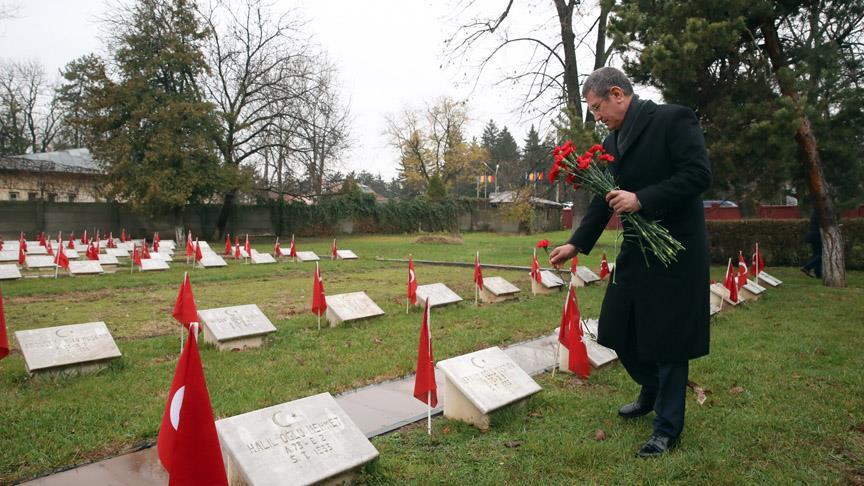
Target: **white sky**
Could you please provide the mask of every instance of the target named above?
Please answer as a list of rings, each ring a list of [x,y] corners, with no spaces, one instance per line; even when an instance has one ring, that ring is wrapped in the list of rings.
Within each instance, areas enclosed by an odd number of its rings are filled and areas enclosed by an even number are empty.
[[[509,51],[475,83],[477,74],[471,61],[461,69],[444,59],[444,41],[457,27],[453,11],[454,1],[392,0],[345,1],[333,0],[274,0],[274,11],[297,9],[308,20],[306,32],[328,52],[329,57],[339,68],[343,94],[350,103],[354,147],[341,161],[343,170],[366,170],[389,179],[396,175],[399,155],[389,144],[384,132],[386,115],[397,113],[407,107],[420,107],[442,96],[468,100],[468,111],[472,121],[466,133],[467,138],[479,137],[486,122],[493,118],[499,128],[507,125],[520,147],[533,120],[521,119],[517,111],[525,93],[524,88],[494,86],[501,71],[520,69],[522,57],[518,48]],[[106,10],[106,0],[18,0],[19,9],[15,18],[0,21],[0,58],[21,60],[32,59],[40,61],[49,73],[56,73],[70,60],[90,52],[100,53],[99,20]],[[557,34],[557,21],[553,21],[554,9],[550,3],[547,8],[526,8],[510,15],[515,36],[519,27],[543,25],[545,37]],[[500,0],[480,0],[488,13],[497,12],[504,3]]]

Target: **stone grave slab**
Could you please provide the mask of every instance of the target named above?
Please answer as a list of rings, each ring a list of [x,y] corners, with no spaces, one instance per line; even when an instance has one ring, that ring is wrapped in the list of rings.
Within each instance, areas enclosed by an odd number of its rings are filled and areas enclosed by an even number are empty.
[[[600,277],[595,273],[587,267],[583,266],[577,266],[576,273],[572,278],[574,286],[579,287],[584,287],[587,285],[598,282],[600,281]]]
[[[417,306],[424,307],[426,299],[430,299],[430,307],[435,307],[442,306],[454,303],[461,302],[463,299],[443,283],[435,283],[433,284],[421,285],[417,287]]]
[[[280,256],[285,257],[290,257],[290,247],[288,248],[282,248],[280,245]]]
[[[709,316],[713,316],[717,314],[721,311],[720,307],[712,302],[709,306]]]
[[[297,256],[298,260],[302,262],[319,261],[320,259],[318,255],[312,251],[298,251]],[[16,258],[17,260],[17,253]]]
[[[73,246],[76,251],[82,253],[86,253],[87,250],[89,245],[82,244],[80,241],[76,241]]]
[[[277,262],[273,256],[269,253],[253,253],[251,257],[251,262],[254,264],[272,264]]]
[[[28,244],[27,250],[25,253],[28,255],[47,255],[48,253],[46,247],[38,246],[38,242],[34,245]]]
[[[482,429],[488,429],[490,425],[490,414],[496,410],[525,398],[540,391],[541,387],[499,347],[492,347],[442,361],[437,363],[437,368],[442,370],[445,379],[444,408],[445,417],[463,421]]]
[[[535,295],[553,293],[565,285],[564,281],[556,274],[547,270],[540,270],[541,281],[539,284],[532,276],[531,281],[532,293]]]
[[[80,255],[76,250],[72,250],[64,248],[64,253],[69,260],[75,260],[80,259]],[[56,256],[56,252],[55,250],[55,254]]]
[[[739,290],[739,295],[743,295],[744,300],[758,300],[766,290],[766,289],[752,280],[748,280]]]
[[[740,298],[740,293],[738,302],[733,302],[730,298],[730,293],[721,283],[715,283],[710,286],[710,292],[718,297],[717,302],[718,307],[722,306],[719,304],[720,300],[726,304],[736,306],[745,301]],[[713,298],[711,302],[714,302]]]
[[[17,342],[25,361],[26,370],[32,374],[70,374],[94,371],[102,368],[112,359],[119,358],[121,354],[104,322],[68,325],[15,332]]]
[[[376,317],[384,314],[384,311],[363,291],[357,292],[326,296],[327,309],[326,310],[326,317],[332,328],[344,322]]]
[[[358,256],[351,250],[337,250],[337,258],[345,260],[352,259],[358,259]]]
[[[53,270],[56,266],[54,262],[54,256],[44,255],[29,255],[25,257],[25,265],[28,269],[33,270],[40,270],[49,269]]]
[[[483,288],[480,293],[480,297],[483,302],[490,303],[495,303],[510,299],[516,298],[516,294],[521,290],[503,278],[497,277],[487,277],[483,279]]]
[[[304,485],[317,483],[340,484],[347,481],[360,466],[376,459],[380,454],[329,393],[323,393],[216,421],[216,426],[228,473],[229,484],[238,485],[274,486],[288,484]]]
[[[19,250],[20,246],[19,242],[16,240],[10,240],[8,241],[4,241],[3,250],[4,251],[12,251],[16,253],[16,257]]]
[[[174,260],[173,253],[165,252],[160,250],[159,252],[151,252],[151,258],[157,258],[167,262],[170,262]],[[208,253],[202,251],[202,254],[206,255]]]
[[[203,252],[206,248],[206,250],[211,250],[211,248],[208,242],[206,241],[199,240],[198,243]],[[160,244],[161,246],[161,241]],[[194,241],[193,244],[194,246]]]
[[[118,243],[117,245],[117,249],[127,250],[125,251],[130,252],[133,250],[133,244],[130,240],[126,242]],[[140,248],[140,245],[136,245],[139,246]]]
[[[98,261],[86,260],[80,261],[69,261],[69,271],[70,275],[91,275],[104,273],[104,270]]]
[[[0,280],[14,280],[22,278],[22,276],[16,264],[0,264]]]
[[[17,262],[19,255],[19,250],[16,248],[15,250],[11,250],[5,249],[0,252],[0,262]],[[4,245],[4,249],[8,247],[8,245]]]
[[[130,252],[124,248],[118,248],[105,248],[106,255],[110,255],[116,258],[130,258]]]
[[[783,282],[775,277],[763,271],[758,273],[758,278],[756,281],[757,284],[767,284],[768,286],[775,287],[781,286]]]
[[[613,363],[618,359],[617,353],[613,350],[597,343],[596,339],[598,331],[599,322],[595,319],[583,319],[581,322],[583,334],[583,339],[591,366],[597,369],[604,367]],[[558,366],[560,371],[569,373],[569,350],[559,343],[559,357]],[[558,327],[556,330],[556,336]]]
[[[161,260],[151,259],[142,259],[141,262],[140,271],[144,272],[149,271],[158,271],[169,270],[170,268],[167,262]]]
[[[202,259],[198,262],[198,266],[204,268],[219,267],[223,267],[227,266],[227,262],[220,256],[214,253],[210,252],[202,255]]]
[[[107,254],[99,254],[98,256],[99,258],[98,263],[102,266],[105,271],[111,271],[115,270],[119,265],[119,261],[116,256]]]
[[[276,328],[256,304],[201,310],[198,314],[202,324],[204,341],[213,345],[221,351],[237,349],[260,347],[266,335],[276,332]]]

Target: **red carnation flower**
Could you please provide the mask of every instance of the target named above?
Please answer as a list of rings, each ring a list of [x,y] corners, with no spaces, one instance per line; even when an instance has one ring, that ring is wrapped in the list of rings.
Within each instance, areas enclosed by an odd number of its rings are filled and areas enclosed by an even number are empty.
[[[550,244],[549,240],[545,239],[543,239],[539,241],[536,246],[538,248],[548,248],[549,244]]]
[[[603,152],[603,148],[602,145],[598,144],[595,144],[587,151],[593,155],[593,154],[599,151]]]
[[[559,174],[560,168],[559,161],[556,160],[556,161],[552,168],[549,172],[549,176],[548,176],[550,183],[555,182],[557,179]]]
[[[611,154],[603,153],[598,158],[599,161],[609,162],[610,163],[614,161],[616,159]]]

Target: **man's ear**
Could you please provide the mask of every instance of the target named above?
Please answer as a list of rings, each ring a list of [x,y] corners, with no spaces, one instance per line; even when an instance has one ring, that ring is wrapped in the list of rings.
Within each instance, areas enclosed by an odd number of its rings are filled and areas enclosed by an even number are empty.
[[[620,102],[625,96],[623,91],[620,87],[616,86],[613,86],[609,91],[609,95],[617,101]]]

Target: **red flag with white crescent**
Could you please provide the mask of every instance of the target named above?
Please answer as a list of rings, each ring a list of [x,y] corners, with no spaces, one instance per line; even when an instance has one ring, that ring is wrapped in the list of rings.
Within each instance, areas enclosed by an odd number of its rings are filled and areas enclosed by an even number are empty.
[[[739,301],[738,292],[738,287],[735,280],[735,273],[730,259],[727,269],[726,275],[724,281],[724,286],[729,292],[730,300],[737,303]]]
[[[605,252],[603,252],[601,260],[599,276],[601,280],[610,274],[610,270]]]
[[[326,297],[322,280],[321,279],[320,270],[318,265],[316,262],[316,270],[314,276],[312,310],[313,314],[320,316],[324,314],[327,308]]]
[[[191,283],[188,273],[187,273],[182,284],[177,297],[172,315],[175,319],[189,329],[191,323],[195,322],[199,322],[197,308],[192,290]]]
[[[584,340],[584,336],[581,326],[581,317],[576,296],[574,287],[570,285],[562,314],[558,340],[564,347],[568,349],[568,369],[572,372],[583,378],[587,378],[590,374],[591,369]]]
[[[189,328],[189,335],[179,361],[169,390],[168,397],[157,441],[157,451],[161,463],[169,475],[169,485],[227,485],[228,482],[208,391],[198,348],[195,326]]]
[[[541,285],[542,282],[542,276],[540,270],[539,263],[536,256],[536,248],[533,253],[532,262],[531,276],[534,281]]]
[[[743,287],[747,283],[749,274],[747,264],[742,251],[739,251],[738,278],[737,284],[739,288]]]
[[[297,257],[297,253],[294,235],[292,233],[291,243],[289,252],[289,256],[292,257]]]
[[[438,403],[437,396],[437,386],[435,378],[434,359],[430,329],[429,325],[431,311],[430,310],[429,298],[425,300],[425,309],[422,322],[418,350],[417,366],[415,378],[414,393],[414,397],[432,407],[436,407]]]
[[[415,270],[414,268],[413,259],[409,256],[408,276],[407,297],[412,305],[416,305],[417,301],[417,297],[416,293],[418,285],[417,283]]]
[[[483,278],[482,271],[479,260],[479,252],[475,254],[474,281],[477,287],[481,290],[483,290]]]

